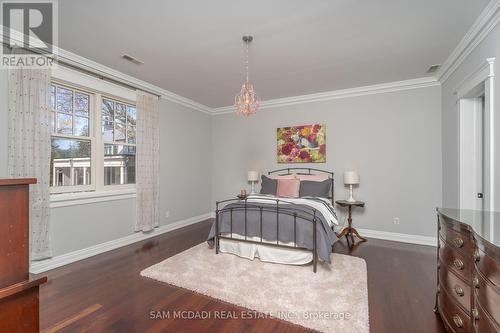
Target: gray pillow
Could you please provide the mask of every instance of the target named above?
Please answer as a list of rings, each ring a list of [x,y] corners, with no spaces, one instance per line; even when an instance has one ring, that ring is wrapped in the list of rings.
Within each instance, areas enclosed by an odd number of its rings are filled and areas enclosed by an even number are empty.
[[[261,179],[261,187],[260,194],[265,194],[276,195],[277,191],[277,180],[273,179],[270,178],[262,174]]]
[[[302,197],[306,196],[321,197],[326,198],[330,197],[331,179],[329,179],[320,182],[316,181],[301,181],[300,184],[299,196]]]

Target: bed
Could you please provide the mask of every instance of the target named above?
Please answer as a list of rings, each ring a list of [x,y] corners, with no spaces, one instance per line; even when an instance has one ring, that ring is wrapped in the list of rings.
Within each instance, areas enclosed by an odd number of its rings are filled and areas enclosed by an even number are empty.
[[[243,199],[229,199],[216,202],[216,218],[209,233],[208,240],[209,245],[214,247],[216,252],[230,253],[253,260],[256,256],[262,261],[298,265],[311,263],[316,273],[318,261],[330,262],[331,249],[337,238],[333,229],[338,223],[336,213],[333,205],[334,199],[334,180],[332,172],[310,168],[287,168],[268,172],[268,176],[274,176],[277,182],[285,177],[304,177],[320,174],[327,175],[323,184],[329,184],[328,193],[321,196],[302,196],[297,198],[281,197],[271,194],[265,194],[251,195]],[[300,181],[300,186],[305,186],[305,182],[311,183],[310,180]]]

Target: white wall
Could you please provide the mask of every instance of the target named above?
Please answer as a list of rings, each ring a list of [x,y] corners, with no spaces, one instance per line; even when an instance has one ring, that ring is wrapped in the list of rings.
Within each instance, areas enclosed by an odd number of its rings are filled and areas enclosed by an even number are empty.
[[[110,201],[74,206],[51,208],[50,229],[51,244],[53,256],[57,256],[130,235],[134,232],[135,203],[134,199]]]
[[[160,201],[161,220],[163,224],[210,212],[211,186],[211,148],[210,144],[211,130],[211,116],[165,100],[161,100],[160,107],[160,175]],[[166,210],[170,210],[170,217],[166,219],[165,214]]]
[[[210,153],[210,116],[161,98],[160,103],[160,195],[161,225],[208,213],[210,209],[211,184]],[[85,248],[132,234],[135,220],[135,199],[120,200],[56,208],[51,208],[50,234],[52,241],[53,255],[55,256]],[[5,70],[0,70],[0,177],[7,177],[7,78]],[[167,209],[171,212],[169,217],[164,216]]]
[[[495,141],[497,142],[494,153],[496,164],[495,173],[495,182],[494,189],[500,189],[500,143],[499,135],[500,131],[500,116],[498,111],[500,104],[500,77],[499,73],[500,59],[500,25],[497,25],[446,81],[442,85],[442,114],[443,176],[443,206],[455,208],[459,208],[459,115],[456,100],[455,92],[458,87],[468,76],[474,72],[481,66],[486,63],[486,58],[496,57],[496,80],[494,96],[495,96],[495,115],[494,132],[496,136]],[[497,190],[497,195],[495,198],[495,210],[500,209],[500,194]]]
[[[342,172],[351,168],[360,172],[361,184],[355,191],[355,197],[367,203],[365,211],[356,209],[354,213],[354,226],[368,229],[435,237],[435,208],[441,205],[441,87],[435,86],[409,90],[288,106],[260,110],[257,115],[247,118],[229,114],[214,116],[212,120],[212,148],[213,190],[212,201],[233,197],[242,188],[250,188],[246,182],[246,172],[253,169],[262,172],[289,166],[307,166],[334,171],[336,176],[335,199],[346,198],[346,191],[342,182]],[[325,164],[278,165],[276,161],[276,127],[315,123],[327,123],[327,160]],[[394,225],[393,217],[400,217],[400,225]]]

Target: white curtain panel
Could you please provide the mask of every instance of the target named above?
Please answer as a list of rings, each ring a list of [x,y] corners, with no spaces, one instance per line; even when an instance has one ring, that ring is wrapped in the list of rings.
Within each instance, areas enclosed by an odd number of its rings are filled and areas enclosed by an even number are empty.
[[[49,232],[50,198],[50,157],[51,153],[50,126],[50,112],[48,100],[49,96],[48,91],[50,80],[50,69],[11,69],[8,75],[8,90],[9,126],[8,136],[9,140],[8,153],[8,172],[10,177],[14,178],[33,177],[37,178],[37,184],[30,186],[30,250],[31,260],[38,260],[50,257],[51,253]]]
[[[149,231],[158,226],[160,217],[159,208],[159,97],[142,91],[137,91],[137,136],[136,169],[137,208],[136,231]]]

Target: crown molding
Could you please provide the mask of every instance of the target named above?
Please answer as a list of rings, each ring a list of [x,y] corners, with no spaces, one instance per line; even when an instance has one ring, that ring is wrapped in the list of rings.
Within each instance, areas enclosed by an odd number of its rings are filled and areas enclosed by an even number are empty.
[[[439,81],[434,77],[426,77],[420,78],[372,85],[326,92],[289,97],[276,99],[267,100],[260,103],[260,108],[263,109],[287,106],[308,103],[325,101],[344,98],[356,97],[360,96],[393,92],[397,91],[413,89],[436,86],[440,85]],[[234,106],[225,106],[227,107],[214,108],[211,114],[216,115],[225,114],[234,112]]]
[[[446,81],[472,52],[496,26],[500,21],[500,0],[492,0],[486,7],[450,55],[446,60],[436,75],[437,79],[442,83]]]
[[[494,68],[495,58],[488,58],[485,62],[463,80],[460,83],[455,90],[454,96],[455,95],[457,101],[463,98],[469,92],[475,87],[490,78],[495,77]]]
[[[152,92],[164,99],[190,108],[207,114],[211,114],[212,108],[162,88],[124,73],[74,53],[53,45],[54,55],[53,57],[56,61],[61,60],[78,69],[79,68],[94,74],[102,78],[107,78],[134,87]],[[15,30],[11,30],[11,40],[20,45],[24,44],[23,43],[24,34]],[[2,25],[0,25],[0,34],[3,40],[5,36],[4,31],[7,29]]]
[[[56,58],[64,61],[75,67],[90,71],[97,75],[110,78],[131,86],[144,89],[155,93],[159,95],[164,99],[202,112],[207,114],[211,114],[212,108],[154,85],[101,64],[71,52],[58,48],[57,54]]]

